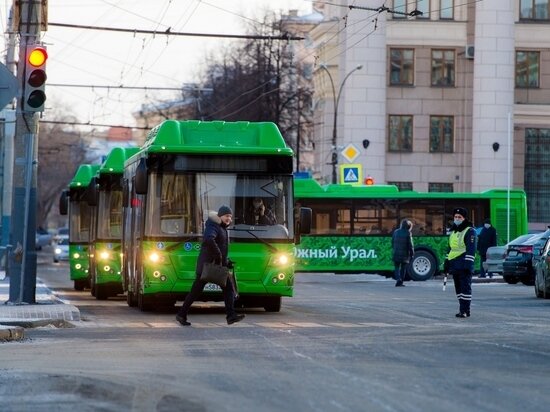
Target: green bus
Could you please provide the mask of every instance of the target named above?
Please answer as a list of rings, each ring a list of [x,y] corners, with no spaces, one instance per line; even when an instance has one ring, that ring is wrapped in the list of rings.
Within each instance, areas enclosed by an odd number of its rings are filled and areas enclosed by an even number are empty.
[[[122,230],[122,177],[124,169],[124,164],[127,159],[138,152],[139,148],[123,148],[117,147],[112,149],[90,183],[90,190],[89,203],[92,207],[91,226],[89,244],[89,275],[91,294],[99,300],[103,300],[123,292],[122,283],[122,252],[121,248]]]
[[[275,124],[266,122],[181,121],[167,120],[150,131],[141,150],[126,162],[123,185],[123,273],[128,305],[146,310],[173,305],[188,293],[195,278],[195,267],[202,240],[203,226],[210,212],[215,211],[223,204],[233,209],[233,222],[228,231],[230,239],[229,256],[233,262],[238,288],[237,307],[263,307],[267,311],[280,311],[282,296],[293,296],[294,284],[294,245],[299,241],[300,233],[308,232],[311,216],[309,209],[294,209],[293,188],[293,152],[285,143]],[[276,216],[276,223],[268,225],[258,225],[247,220],[247,213],[255,197],[260,197]],[[218,301],[223,299],[220,288],[208,283],[202,296],[203,301]]]
[[[74,290],[82,290],[89,285],[88,271],[89,267],[88,255],[89,249],[90,233],[92,210],[88,202],[89,196],[89,185],[99,168],[99,165],[84,164],[79,166],[75,175],[69,184],[68,190],[62,192],[60,203],[60,214],[65,216],[68,212],[69,218],[69,255],[70,279],[74,281]]]
[[[499,245],[528,232],[526,196],[522,190],[490,190],[479,193],[457,193],[402,191],[392,185],[355,186],[347,184],[330,184],[323,186],[312,178],[296,178],[294,182],[295,200],[300,206],[312,209],[311,231],[295,249],[296,270],[300,272],[367,273],[376,273],[387,276],[393,276],[391,236],[403,218],[410,219],[414,224],[412,231],[415,251],[414,257],[409,266],[409,277],[414,280],[427,280],[437,274],[447,252],[448,238],[447,230],[453,218],[452,209],[459,206],[469,209],[469,219],[477,227],[481,227],[485,218],[490,218],[497,231]]]

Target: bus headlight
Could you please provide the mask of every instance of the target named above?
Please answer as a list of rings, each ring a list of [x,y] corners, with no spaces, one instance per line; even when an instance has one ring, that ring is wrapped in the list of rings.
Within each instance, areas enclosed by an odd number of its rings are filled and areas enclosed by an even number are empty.
[[[151,252],[148,256],[148,260],[152,263],[160,263],[164,262],[165,259],[164,256],[156,252]]]
[[[73,257],[76,259],[80,258],[80,254],[79,253],[75,253],[74,252]]]
[[[272,256],[270,263],[270,265],[275,266],[286,266],[292,263],[289,255],[285,253],[281,253],[276,255]]]
[[[103,260],[108,260],[110,257],[110,253],[107,251],[103,251],[99,252],[99,258]]]

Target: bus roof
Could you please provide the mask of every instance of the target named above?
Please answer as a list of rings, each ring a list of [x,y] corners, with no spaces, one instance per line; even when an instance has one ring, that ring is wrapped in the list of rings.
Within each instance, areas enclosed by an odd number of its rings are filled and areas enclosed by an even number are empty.
[[[336,184],[320,185],[314,178],[299,178],[294,180],[294,190],[296,198],[304,197],[305,198],[389,198],[415,199],[414,198],[450,199],[487,198],[505,198],[509,190],[500,188],[492,189],[478,193],[470,192],[432,192],[400,191],[396,185],[365,185],[357,186],[349,184]],[[510,198],[525,198],[525,191],[518,189],[512,189],[510,192]]]
[[[138,152],[140,149],[136,147],[134,148],[129,148],[114,147],[111,151],[99,169],[97,174],[122,174],[124,170],[124,165],[125,161]]]
[[[86,188],[89,184],[92,178],[96,174],[99,169],[100,165],[83,164],[79,166],[75,175],[69,184],[69,188]]]
[[[245,121],[231,122],[220,121],[176,120],[166,120],[150,131],[142,148],[143,151],[150,152],[201,154],[240,154],[263,155],[280,155],[293,156],[293,151],[286,144],[279,130],[275,124],[270,122],[249,122]]]

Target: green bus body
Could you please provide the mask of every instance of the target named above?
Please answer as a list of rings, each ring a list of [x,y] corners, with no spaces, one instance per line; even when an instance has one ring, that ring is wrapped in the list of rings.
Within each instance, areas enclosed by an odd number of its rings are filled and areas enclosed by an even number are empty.
[[[527,210],[525,193],[520,190],[511,190],[509,194],[510,208],[508,213],[508,191],[498,189],[485,191],[481,193],[456,193],[401,191],[394,185],[356,186],[344,184],[331,184],[322,186],[312,178],[296,179],[293,184],[296,204],[313,209],[311,234],[304,236],[295,251],[296,270],[300,272],[369,273],[377,273],[389,276],[393,274],[394,266],[392,259],[391,234],[403,218],[413,220],[413,236],[415,255],[409,266],[409,276],[414,280],[426,280],[437,274],[447,252],[448,242],[447,229],[452,221],[454,207],[466,207],[469,211],[469,219],[478,228],[482,226],[485,218],[490,218],[497,231],[499,245],[527,232]],[[476,269],[480,266],[476,258]],[[510,221],[508,234],[508,216]]]
[[[88,273],[89,269],[88,255],[89,251],[89,241],[91,218],[91,211],[86,194],[89,184],[99,168],[99,165],[84,164],[80,166],[69,184],[69,255],[70,279],[74,281],[74,288],[77,290],[82,290],[89,285]]]
[[[221,205],[231,206],[233,212],[233,222],[228,231],[230,239],[229,258],[234,261],[239,295],[236,306],[261,306],[270,311],[280,311],[281,296],[293,296],[294,274],[294,222],[292,166],[293,152],[286,145],[278,129],[273,123],[179,121],[167,120],[150,132],[141,151],[127,161],[124,174],[125,193],[123,239],[123,260],[124,284],[129,305],[145,310],[160,306],[172,305],[178,300],[183,300],[196,277],[196,263],[202,240],[203,227],[209,213],[216,212]],[[277,224],[268,226],[253,225],[246,221],[246,207],[256,195],[272,205],[277,217]],[[224,300],[220,289],[208,283],[202,296],[203,300]]]
[[[123,292],[122,281],[122,251],[121,247],[122,231],[122,178],[125,161],[130,157],[138,152],[139,148],[122,148],[118,147],[112,149],[97,172],[95,177],[92,181],[94,197],[92,203],[94,203],[90,235],[89,266],[89,273],[91,294],[98,299],[105,299]]]

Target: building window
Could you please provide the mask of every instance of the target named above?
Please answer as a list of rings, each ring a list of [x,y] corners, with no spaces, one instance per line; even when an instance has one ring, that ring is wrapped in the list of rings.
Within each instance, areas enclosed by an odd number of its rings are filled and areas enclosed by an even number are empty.
[[[414,85],[414,49],[390,49],[390,85]]]
[[[454,0],[440,0],[440,19],[450,20],[454,19]]]
[[[428,191],[431,192],[452,192],[454,191],[452,183],[428,183]]]
[[[389,185],[394,185],[398,187],[399,191],[412,191],[413,189],[413,183],[411,182],[388,182]]]
[[[388,150],[391,152],[412,152],[413,126],[413,117],[409,115],[389,115],[389,141]]]
[[[520,0],[520,19],[525,20],[549,20],[550,11],[549,0]]]
[[[416,10],[420,11],[422,14],[417,16],[417,18],[422,18],[429,19],[430,5],[430,1],[428,0],[417,0],[416,3]]]
[[[515,76],[516,82],[516,87],[521,88],[539,88],[540,59],[540,53],[536,51],[516,51],[516,66],[515,68],[516,72]]]
[[[431,86],[455,86],[455,50],[432,50],[431,75]]]
[[[434,153],[438,152],[443,153],[452,153],[454,145],[454,116],[430,116],[430,152]]]
[[[394,0],[393,3],[393,10],[398,13],[392,13],[392,18],[397,19],[403,19],[407,17],[406,15],[407,11],[407,0]]]

